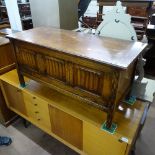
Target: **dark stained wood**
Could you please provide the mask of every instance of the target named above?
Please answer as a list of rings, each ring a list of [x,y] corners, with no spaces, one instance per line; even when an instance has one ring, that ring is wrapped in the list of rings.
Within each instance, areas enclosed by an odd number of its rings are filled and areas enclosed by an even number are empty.
[[[12,43],[16,60],[17,68],[20,82],[24,87],[25,81],[24,83],[23,75],[27,76],[35,80],[42,82],[47,85],[65,94],[76,98],[81,99],[94,106],[100,109],[108,112],[108,127],[112,126],[111,125],[115,109],[119,104],[120,100],[125,97],[128,92],[130,88],[134,73],[137,58],[146,46],[147,45],[140,42],[132,42],[126,41],[107,38],[99,37],[87,34],[79,33],[68,31],[50,28],[38,28],[26,31],[14,34],[8,36]]]
[[[6,67],[10,65],[15,66],[14,61],[13,53],[11,49],[11,45],[10,44],[9,39],[8,39],[1,37],[0,38],[0,71],[5,67]]]
[[[109,64],[110,66],[114,66],[125,69],[130,65],[130,63],[134,61],[134,60],[144,48],[147,45],[139,42],[132,42],[120,40],[115,40],[117,39],[98,37],[93,35],[74,32],[65,30],[50,28],[40,27],[42,28],[37,28],[30,30],[17,33],[9,35],[8,38],[19,40],[37,45],[65,53],[71,55],[80,57],[99,62],[105,64]]]
[[[136,6],[134,5],[139,6],[146,6],[150,7],[150,5],[152,5],[154,1],[155,0],[121,0],[122,3],[126,6]],[[109,4],[113,5],[118,1],[116,0],[97,0],[97,2],[101,5],[105,4]]]
[[[145,2],[149,3],[150,2],[154,2],[154,0],[120,0],[123,2],[132,2],[130,3],[134,2],[141,3]],[[116,2],[118,0],[96,0],[99,2]]]

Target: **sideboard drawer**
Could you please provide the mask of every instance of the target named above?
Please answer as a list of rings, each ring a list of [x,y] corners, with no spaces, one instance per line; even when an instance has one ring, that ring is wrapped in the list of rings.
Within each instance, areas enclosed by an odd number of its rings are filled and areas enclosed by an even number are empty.
[[[29,117],[35,121],[39,124],[47,129],[50,129],[51,131],[51,125],[49,115],[48,103],[45,101],[37,97],[30,94],[24,92],[23,95],[24,93],[24,99],[26,106],[28,117]]]

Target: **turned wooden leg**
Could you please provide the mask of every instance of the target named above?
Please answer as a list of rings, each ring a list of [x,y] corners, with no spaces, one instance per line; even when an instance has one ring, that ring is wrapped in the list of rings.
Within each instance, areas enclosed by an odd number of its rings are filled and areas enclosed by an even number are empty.
[[[27,128],[32,124],[23,118],[23,124],[25,128]]]
[[[99,6],[99,11],[100,17],[99,15],[99,20],[102,21],[102,16],[103,10],[103,6]]]
[[[99,6],[99,14],[102,14],[103,12],[103,6]]]
[[[23,76],[21,72],[20,71],[19,65],[18,64],[16,52],[14,44],[12,39],[10,39],[11,45],[13,52],[15,60],[17,72],[18,74],[19,80],[21,87],[25,87],[26,85],[25,86],[25,81]]]
[[[110,129],[112,125],[113,115],[110,111],[109,111],[107,115],[106,128],[109,129]]]
[[[112,124],[114,112],[114,106],[110,107],[110,108],[107,115],[106,128],[109,129],[112,127]]]

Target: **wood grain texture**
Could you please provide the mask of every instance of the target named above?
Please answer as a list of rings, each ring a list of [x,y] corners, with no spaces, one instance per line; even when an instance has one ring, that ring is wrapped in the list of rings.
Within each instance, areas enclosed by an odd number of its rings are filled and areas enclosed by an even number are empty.
[[[153,2],[155,0],[121,0],[124,2],[140,2],[138,3],[143,2],[141,3],[146,2]],[[115,1],[113,0],[97,0],[98,2],[103,1]]]
[[[106,91],[111,90],[111,86],[112,76],[113,69],[109,67],[105,66],[101,66],[95,63],[90,64],[84,61],[82,63],[78,60],[74,62],[74,58],[70,57],[65,58],[63,54],[58,55],[56,51],[51,52],[44,48],[23,43],[24,42],[17,42],[18,46],[16,47],[17,63],[18,61],[20,71],[24,73],[25,76],[28,72],[28,76],[32,76],[32,78],[36,77],[36,78],[49,83],[53,86],[59,88],[63,91],[63,90],[67,90],[67,93],[72,95],[73,94],[81,96],[88,100],[95,102],[100,105],[102,109],[103,102],[107,102],[107,100],[110,97],[111,93],[109,93],[107,98],[107,96]],[[103,91],[102,87],[104,87],[103,84],[103,78],[104,78],[103,74],[105,74],[110,77],[108,78],[109,82],[109,86],[108,89]]]
[[[11,49],[11,46],[9,40],[5,38],[0,37],[0,69],[4,67],[6,67],[10,65],[13,65],[15,60],[14,61],[13,53]]]
[[[148,14],[147,10],[148,12],[147,7],[139,7],[135,6],[135,8],[133,5],[132,7],[128,7],[127,9],[127,13],[131,15],[131,16],[135,16],[146,17],[148,16]]]
[[[141,118],[143,114],[145,105],[144,102],[138,101],[133,106],[129,106],[126,104],[122,103],[121,106],[123,110],[122,111],[118,110],[116,111],[115,116],[113,121],[118,125],[118,127],[115,134],[113,135],[101,130],[101,126],[106,119],[106,113],[88,105],[84,104],[80,101],[73,99],[42,84],[35,81],[31,80],[26,88],[20,88],[22,92],[28,94],[27,102],[31,100],[32,96],[43,100],[46,105],[47,102],[49,106],[58,110],[53,110],[56,114],[49,115],[52,117],[54,115],[55,121],[57,120],[56,117],[58,114],[61,121],[61,123],[59,122],[57,126],[65,126],[60,129],[68,132],[71,129],[66,130],[67,126],[71,127],[68,120],[79,120],[84,124],[82,125],[83,131],[83,149],[82,151],[73,145],[54,133],[46,128],[44,124],[40,124],[36,121],[30,117],[26,116],[17,110],[12,108],[11,109],[21,116],[23,117],[37,126],[42,129],[49,134],[65,144],[76,151],[80,154],[87,155],[92,155],[96,154],[103,155],[107,154],[108,155],[116,155],[116,153],[120,155],[126,150],[130,150],[132,142],[134,141]],[[7,73],[1,76],[0,77],[1,81],[13,86],[17,89],[19,85],[18,76],[16,70],[12,71]],[[125,137],[129,140],[127,143],[123,143],[119,142],[120,137]],[[62,122],[61,118],[68,119]],[[66,135],[72,136],[72,134],[68,134]],[[126,155],[128,155],[129,152],[126,152]]]
[[[127,147],[127,143],[122,143],[112,135],[102,131],[100,128],[96,128],[90,124],[86,122],[85,122],[83,126],[83,131],[84,129],[83,136],[83,148],[84,152],[88,155],[125,155],[125,152]]]
[[[27,115],[27,114],[24,101],[23,98],[22,91],[18,88],[15,87],[11,85],[9,85],[5,82],[2,82],[4,92],[6,97],[5,99],[7,100],[8,106],[12,108],[17,110],[18,112],[23,114],[26,115]]]
[[[134,5],[139,6],[150,6],[148,5],[154,2],[154,0],[123,0],[120,2],[123,2],[123,5],[126,6],[136,6]],[[98,0],[96,1],[100,4],[104,4],[107,3],[105,4],[111,3],[113,5],[117,2],[113,0]]]
[[[15,66],[13,54],[11,49],[11,45],[10,44],[9,39],[8,39],[1,37],[0,38],[0,75],[1,75],[15,68]],[[11,120],[12,122],[14,117],[15,118],[16,114],[11,111],[7,108],[6,102],[3,95],[1,88],[0,86],[0,122],[4,125],[8,126],[10,122],[11,124]]]
[[[18,31],[12,30],[10,29],[12,28],[3,28],[5,29],[0,29],[0,36],[5,36],[9,34],[16,33]]]
[[[2,37],[0,37],[0,46],[7,44],[9,44],[9,39]]]
[[[6,104],[6,102],[3,95],[1,88],[0,86],[0,123],[1,123],[6,126],[9,124],[7,123],[12,123],[10,121],[14,119],[12,118],[15,118],[16,114],[15,116],[15,112],[14,114],[10,109],[9,110]]]
[[[147,45],[140,42],[131,42],[122,40],[118,40],[110,38],[105,38],[92,35],[88,34],[79,33],[65,30],[50,28],[40,27],[42,28],[37,28],[9,35],[6,37],[30,43],[44,47],[61,52],[88,59],[96,61],[102,63],[110,65],[121,68],[127,68],[135,59],[146,46]]]
[[[51,123],[52,128],[52,132],[57,135],[59,136],[68,142],[75,146],[79,149],[82,150],[83,146],[83,125],[82,121],[62,111],[58,109],[51,106],[49,107],[50,111]]]
[[[54,90],[47,86],[38,82],[32,80],[26,79],[26,81],[30,84],[24,89],[20,88],[25,92],[29,94],[31,94],[44,100],[50,105],[55,108],[65,112],[66,113],[74,117],[83,121],[85,121],[97,127],[99,129],[106,119],[106,113],[100,110],[83,103],[83,102],[74,99]],[[121,107],[123,108],[123,111],[116,111],[115,118],[114,116],[114,121],[118,126],[118,128],[114,136],[118,138],[119,140],[119,137],[124,136],[128,138],[129,140],[129,145],[134,137],[135,131],[137,128],[141,119],[145,105],[144,102],[137,100],[136,104],[132,106],[128,106],[127,104],[122,103]],[[0,76],[1,81],[18,88],[20,83],[19,83],[17,71],[13,70]]]
[[[133,74],[129,74],[128,84],[123,87],[120,87],[121,83],[118,81],[122,81],[124,72],[129,72],[128,70],[130,69],[132,73],[137,60],[138,56],[143,50],[147,45],[139,42],[132,42],[126,41],[107,38],[99,37],[92,35],[50,28],[35,28],[35,29],[10,35],[9,37],[11,41],[14,48],[14,53],[16,58],[17,68],[19,78],[21,85],[25,84],[23,77],[23,75],[48,85],[53,88],[67,95],[84,100],[97,108],[104,110],[108,112],[107,120],[108,128],[111,126],[115,110],[119,103],[121,99],[125,97],[125,94],[127,94],[130,87],[131,81],[133,78]]]

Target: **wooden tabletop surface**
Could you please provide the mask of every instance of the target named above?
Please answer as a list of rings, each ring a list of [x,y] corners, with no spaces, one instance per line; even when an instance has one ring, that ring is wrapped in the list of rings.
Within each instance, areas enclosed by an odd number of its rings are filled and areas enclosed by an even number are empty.
[[[113,66],[123,69],[127,69],[127,68],[137,57],[147,45],[143,43],[139,42],[133,42],[121,40],[116,39],[99,37],[94,35],[81,33],[79,32],[75,32],[66,30],[56,29],[49,27],[39,27],[41,28],[37,28],[25,31],[12,34],[8,35],[8,38],[12,38],[30,43],[55,50],[66,53],[72,55],[84,58]]]
[[[11,28],[3,28],[5,29],[0,29],[0,34],[2,34],[6,35],[18,32],[19,31],[11,30]]]
[[[0,46],[4,45],[9,43],[9,39],[2,37],[0,37]]]

